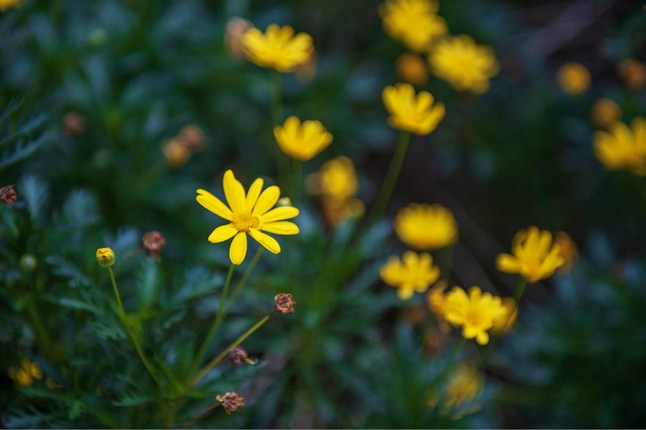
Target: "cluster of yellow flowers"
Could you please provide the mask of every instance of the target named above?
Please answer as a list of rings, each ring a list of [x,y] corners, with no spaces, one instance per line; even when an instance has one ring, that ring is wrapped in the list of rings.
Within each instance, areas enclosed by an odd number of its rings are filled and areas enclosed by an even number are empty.
[[[631,127],[621,121],[616,121],[611,124],[608,131],[597,131],[594,135],[594,150],[596,157],[600,160],[603,165],[612,170],[617,169],[626,169],[637,175],[642,176],[646,175],[646,119],[638,117],[633,120]]]

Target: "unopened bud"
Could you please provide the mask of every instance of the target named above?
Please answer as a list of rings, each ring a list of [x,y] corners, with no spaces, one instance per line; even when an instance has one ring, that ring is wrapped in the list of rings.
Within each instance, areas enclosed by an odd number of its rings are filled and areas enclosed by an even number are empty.
[[[284,314],[294,313],[294,307],[296,303],[291,294],[287,293],[281,293],[275,296],[275,311]]]
[[[251,22],[245,19],[238,17],[233,17],[226,23],[225,38],[226,47],[232,56],[233,57],[241,61],[245,57],[243,44],[242,40],[245,33],[248,30],[253,26]]]
[[[0,202],[1,202],[7,205],[12,205],[17,199],[17,194],[15,190],[15,186],[13,185],[7,185],[7,186],[0,188]]]
[[[142,237],[142,244],[146,255],[151,256],[157,259],[160,259],[160,254],[166,244],[166,240],[162,233],[158,231],[151,231],[145,233]]]
[[[226,413],[229,414],[234,411],[241,407],[245,406],[243,397],[234,392],[226,392],[223,396],[217,395],[216,399],[223,407]]]
[[[249,358],[247,352],[243,348],[238,346],[230,350],[227,357],[235,366],[240,366],[244,360],[247,364],[254,364],[257,362],[254,360]]]
[[[109,248],[99,248],[96,252],[96,258],[98,263],[103,267],[110,267],[114,265],[115,261],[115,255],[113,251]]]

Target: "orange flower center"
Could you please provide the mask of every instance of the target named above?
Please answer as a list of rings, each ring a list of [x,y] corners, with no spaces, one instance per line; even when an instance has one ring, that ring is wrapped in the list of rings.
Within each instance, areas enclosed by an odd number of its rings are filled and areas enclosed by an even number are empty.
[[[260,221],[258,217],[247,213],[243,213],[241,214],[235,214],[233,218],[232,223],[235,229],[242,232],[248,232],[250,228],[258,228],[260,224]]]

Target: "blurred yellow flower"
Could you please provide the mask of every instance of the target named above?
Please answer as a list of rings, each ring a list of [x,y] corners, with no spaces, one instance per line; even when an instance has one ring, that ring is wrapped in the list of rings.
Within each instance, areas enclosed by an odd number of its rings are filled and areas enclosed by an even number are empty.
[[[399,78],[403,81],[418,87],[425,85],[429,79],[426,62],[419,55],[408,52],[399,56],[396,62],[396,71]]]
[[[23,3],[24,0],[0,0],[0,12],[2,12],[10,8],[15,7]]]
[[[320,121],[307,120],[301,123],[300,119],[294,116],[290,116],[286,120],[283,125],[274,127],[274,136],[281,150],[289,156],[302,161],[309,160],[321,152],[332,142],[333,138],[331,134],[327,131]]]
[[[479,94],[485,93],[489,88],[489,80],[498,73],[500,68],[492,48],[485,46],[477,45],[471,37],[466,34],[442,39],[435,45],[429,54],[429,61],[433,74],[446,81],[455,89],[461,91],[469,91]]]
[[[500,297],[496,297],[486,292],[483,293],[479,287],[474,286],[469,289],[468,296],[465,290],[459,287],[455,287],[446,295],[445,316],[447,321],[456,326],[462,326],[462,334],[465,339],[475,339],[479,345],[484,345],[488,343],[489,339],[489,335],[487,331],[491,329],[495,320],[504,314],[506,311],[502,304]]]
[[[558,271],[566,271],[570,269],[576,261],[578,257],[578,249],[577,245],[572,238],[568,233],[562,231],[558,231],[555,236],[554,243],[558,245],[560,249],[560,253],[564,260],[564,265]]]
[[[475,365],[463,363],[459,363],[449,379],[446,388],[446,399],[442,407],[442,413],[446,415],[455,407],[470,401],[482,392],[484,385],[484,376],[480,373]],[[452,417],[457,419],[465,413],[470,413],[475,412],[479,406],[474,409],[463,411],[457,416]]]
[[[445,117],[445,109],[444,104],[439,102],[434,104],[434,97],[428,91],[421,91],[416,95],[412,85],[404,83],[399,83],[394,86],[389,86],[385,87],[382,93],[382,98],[385,106],[390,115],[388,121],[389,125],[400,130],[408,131],[420,135],[427,135],[437,128],[438,124]]]
[[[395,256],[391,257],[388,261],[380,270],[381,279],[387,284],[398,289],[397,293],[400,300],[407,300],[416,292],[424,293],[430,285],[438,279],[441,271],[433,263],[431,255],[427,253],[418,254],[412,251],[408,251],[403,254],[401,259]]]
[[[646,66],[643,62],[633,59],[626,59],[620,66],[620,75],[626,86],[631,89],[641,89],[646,83]]]
[[[314,51],[313,41],[310,35],[305,33],[294,34],[294,29],[290,26],[286,26],[280,27],[276,24],[272,24],[267,27],[265,34],[255,27],[249,29],[244,33],[243,40],[243,45],[244,51],[248,59],[255,64],[264,67],[273,68],[284,73],[294,71],[295,68],[309,62]]]
[[[227,170],[224,175],[223,184],[224,191],[228,206],[209,192],[198,188],[196,199],[198,203],[218,216],[230,222],[213,230],[208,239],[211,243],[218,243],[233,238],[229,252],[230,261],[237,266],[242,263],[246,255],[247,249],[247,235],[249,235],[271,252],[275,254],[279,253],[281,249],[277,241],[262,231],[282,235],[294,235],[299,233],[299,228],[293,223],[285,220],[296,217],[300,212],[297,208],[290,206],[283,206],[272,209],[279,199],[281,190],[276,186],[271,186],[262,191],[264,181],[260,178],[256,179],[246,193],[244,187],[235,177],[231,170]]]
[[[504,314],[503,314],[494,320],[492,328],[492,333],[497,334],[505,334],[509,332],[513,327],[517,319],[518,313],[518,309],[515,300],[511,297],[505,297],[501,298],[502,304],[505,310]]]
[[[596,101],[592,108],[591,115],[593,120],[596,125],[603,128],[607,128],[621,117],[621,108],[613,100],[606,98],[601,98]]]
[[[447,281],[441,281],[431,288],[427,294],[427,303],[429,308],[438,319],[444,319],[445,309],[446,302],[445,291],[448,285]]]
[[[438,5],[437,0],[386,0],[379,8],[379,13],[382,19],[383,28],[392,38],[400,41],[409,48],[415,51],[423,52],[429,49],[433,41],[447,32],[447,25],[444,19],[437,15]]]
[[[447,208],[438,204],[419,204],[413,203],[397,212],[394,223],[395,231],[400,240],[412,247],[419,249],[437,249],[453,243],[458,239],[458,225],[451,211]]]
[[[625,123],[617,121],[611,125],[608,132],[604,131],[597,131],[594,135],[593,142],[595,155],[605,167],[612,170],[621,169],[627,169],[637,175],[642,176],[646,175],[646,120],[641,117],[636,117],[632,123],[632,129]]]
[[[557,80],[561,88],[566,92],[573,95],[577,95],[583,93],[589,88],[591,81],[590,73],[586,67],[579,63],[571,62],[561,66],[557,72]]]
[[[24,357],[21,361],[21,366],[18,368],[10,367],[8,370],[8,376],[18,384],[22,387],[31,387],[34,381],[34,379],[38,380],[42,379],[43,374],[41,369],[39,365]]]
[[[506,273],[517,273],[524,277],[530,284],[553,275],[554,271],[563,265],[565,261],[561,254],[560,246],[552,241],[552,235],[549,231],[541,230],[536,226],[532,226],[527,229],[519,231],[514,237],[512,245],[512,251],[513,255],[507,254],[498,254],[496,261],[496,265],[499,270]]]

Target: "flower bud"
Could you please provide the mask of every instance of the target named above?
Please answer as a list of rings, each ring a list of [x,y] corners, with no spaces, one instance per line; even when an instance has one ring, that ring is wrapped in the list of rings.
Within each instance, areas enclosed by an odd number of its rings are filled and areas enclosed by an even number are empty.
[[[15,185],[8,185],[0,188],[0,202],[1,202],[7,205],[12,205],[17,199],[17,194],[15,190]]]
[[[166,240],[164,236],[158,231],[151,231],[145,233],[142,238],[142,244],[146,255],[151,256],[158,259],[160,258],[160,254],[166,244]]]
[[[114,265],[115,261],[115,255],[113,251],[109,248],[99,248],[96,253],[96,258],[98,263],[103,267],[110,267]]]
[[[248,357],[248,353],[241,347],[237,346],[230,350],[228,354],[227,353],[227,358],[236,366],[240,366],[244,360],[247,364],[255,364],[256,361]]]
[[[275,311],[279,313],[285,314],[294,313],[294,307],[296,303],[291,294],[287,293],[281,293],[275,296]]]
[[[226,413],[229,414],[236,410],[240,407],[245,406],[243,397],[234,392],[226,392],[223,396],[217,395],[216,400],[221,403]]]

